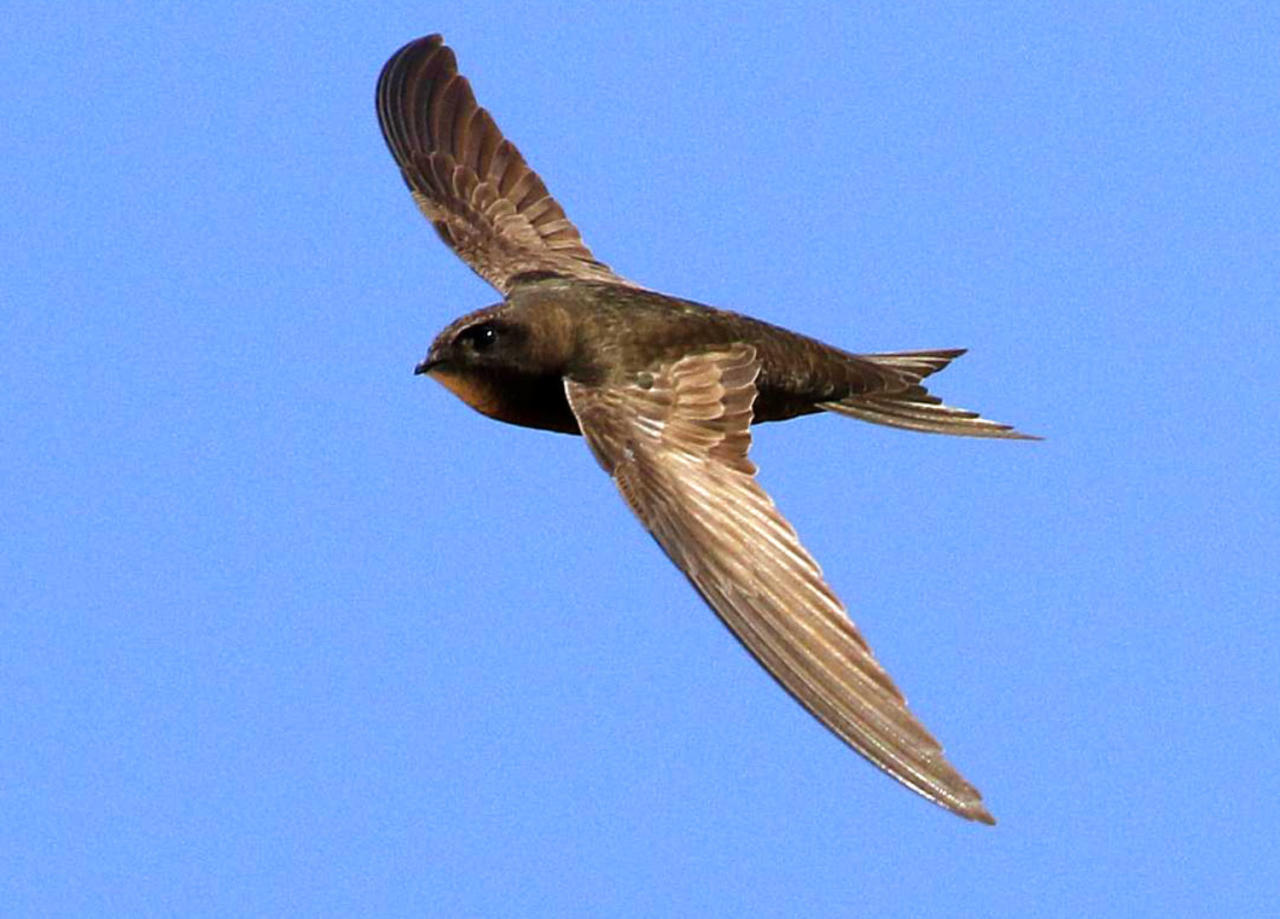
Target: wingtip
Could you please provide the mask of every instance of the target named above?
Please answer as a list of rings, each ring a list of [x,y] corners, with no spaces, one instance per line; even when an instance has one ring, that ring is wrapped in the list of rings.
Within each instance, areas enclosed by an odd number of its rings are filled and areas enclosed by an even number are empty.
[[[974,790],[973,796],[962,800],[948,801],[933,798],[932,800],[954,814],[966,820],[990,826],[996,825],[997,821]]]

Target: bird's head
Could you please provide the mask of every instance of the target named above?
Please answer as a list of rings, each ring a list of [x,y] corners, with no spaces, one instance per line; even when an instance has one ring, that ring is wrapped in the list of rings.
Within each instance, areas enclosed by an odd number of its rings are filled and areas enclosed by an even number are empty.
[[[526,324],[505,313],[504,304],[469,314],[453,322],[436,336],[425,358],[415,369],[415,373],[441,376],[496,372],[508,367],[513,370],[525,361],[527,344],[530,337]]]
[[[538,381],[553,380],[558,390],[572,347],[572,337],[559,311],[548,309],[521,309],[508,302],[472,313],[457,319],[436,336],[424,360],[415,367],[415,373],[431,375],[473,408],[492,416],[502,416],[512,399]]]

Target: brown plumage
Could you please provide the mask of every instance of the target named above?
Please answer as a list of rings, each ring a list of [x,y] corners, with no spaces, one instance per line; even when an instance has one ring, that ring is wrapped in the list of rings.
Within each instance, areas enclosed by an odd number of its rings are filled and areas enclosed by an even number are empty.
[[[430,374],[475,409],[504,422],[582,435],[643,524],[739,640],[795,698],[854,749],[914,791],[968,819],[994,823],[977,790],[953,768],[874,657],[794,532],[756,481],[749,455],[751,425],[825,410],[911,430],[985,437],[1027,438],[1010,427],[943,404],[920,384],[925,377],[945,367],[961,350],[854,355],[759,320],[650,291],[617,275],[595,258],[541,181],[476,100],[439,35],[406,44],[384,67],[377,90],[377,109],[384,136],[420,209],[459,256],[506,296],[502,303],[459,318],[437,336],[417,372]]]

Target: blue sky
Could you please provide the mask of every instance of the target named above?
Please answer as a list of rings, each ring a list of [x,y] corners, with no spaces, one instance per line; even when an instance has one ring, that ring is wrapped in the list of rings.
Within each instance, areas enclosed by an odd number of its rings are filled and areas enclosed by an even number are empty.
[[[1280,763],[1280,484],[1275,400],[1280,372],[1280,11],[1268,4],[791,4],[416,4],[18,4],[5,11],[12,37],[0,65],[0,233],[0,585],[0,899],[11,914],[606,915],[1244,915],[1274,904]],[[579,439],[493,424],[411,371],[439,327],[497,296],[442,247],[412,205],[378,133],[371,97],[379,66],[405,40],[442,30],[476,89],[604,261],[642,284],[784,324],[855,351],[968,346],[932,388],[951,401],[1047,437],[1040,445],[925,437],[822,416],[759,429],[753,452],[763,479],[920,715],[1001,820],[994,830],[955,819],[890,782],[827,734],[750,661],[633,520]]]

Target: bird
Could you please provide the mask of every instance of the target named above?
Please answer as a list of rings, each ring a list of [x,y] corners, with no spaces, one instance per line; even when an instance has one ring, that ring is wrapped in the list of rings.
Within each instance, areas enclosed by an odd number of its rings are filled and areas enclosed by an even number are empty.
[[[503,296],[502,301],[457,318],[435,337],[415,372],[435,379],[474,410],[505,423],[581,436],[641,523],[743,646],[797,701],[851,748],[911,790],[965,819],[995,824],[978,790],[947,760],[939,743],[912,712],[791,526],[759,484],[749,453],[752,425],[825,412],[915,431],[989,438],[1038,439],[978,414],[944,404],[921,381],[949,364],[963,349],[854,354],[758,319],[657,292],[625,278],[597,259],[547,188],[477,99],[442,36],[434,34],[407,43],[386,62],[376,85],[376,112],[384,139],[417,206],[456,255]]]

